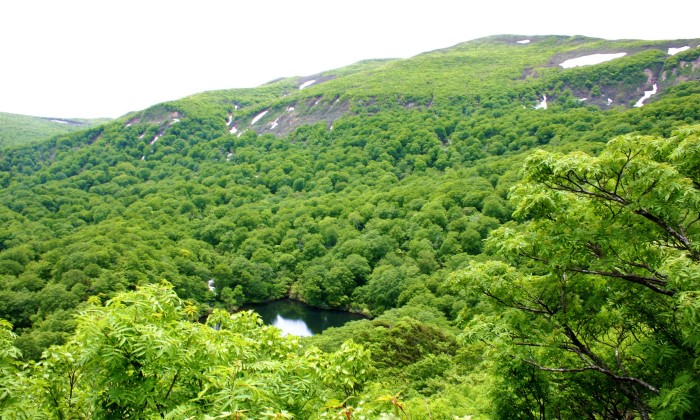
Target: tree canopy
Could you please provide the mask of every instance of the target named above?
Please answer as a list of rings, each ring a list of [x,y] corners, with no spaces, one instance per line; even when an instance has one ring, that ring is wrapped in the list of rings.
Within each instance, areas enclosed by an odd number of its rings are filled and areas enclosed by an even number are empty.
[[[699,278],[698,242],[700,214],[697,165],[700,128],[696,126],[677,131],[670,138],[630,135],[614,138],[599,156],[537,152],[526,159],[524,180],[511,192],[516,205],[515,215],[521,222],[502,226],[491,233],[486,247],[504,259],[474,264],[454,277],[474,299],[484,295],[491,306],[504,308],[505,313],[476,307],[465,333],[476,338],[482,334],[510,348],[509,369],[517,369],[524,388],[534,399],[539,392],[541,410],[570,415],[594,412],[601,416],[623,417],[630,411],[643,418],[650,418],[650,411],[661,417],[698,416],[700,339],[697,329]],[[588,402],[585,406],[565,408],[565,400],[549,400],[553,390],[543,391],[543,384],[557,382],[565,393],[572,392]],[[487,318],[499,327],[481,332],[477,327]],[[539,370],[537,384],[526,377]]]
[[[150,107],[99,126],[0,149],[0,319],[0,408],[7,417],[90,417],[387,418],[690,418],[698,416],[697,300],[700,85],[697,47],[673,56],[666,52],[681,41],[609,41],[579,37],[542,36],[521,45],[515,35],[484,38],[404,60],[376,60],[322,73],[314,84],[300,90],[301,78],[281,79],[257,88],[207,92]],[[239,307],[287,297],[318,307],[357,312],[369,318],[304,339],[285,338]],[[563,69],[559,64],[570,57],[605,51],[629,51],[624,57],[596,66]],[[659,91],[639,109],[632,106],[655,82]],[[535,107],[547,96],[547,108]]]

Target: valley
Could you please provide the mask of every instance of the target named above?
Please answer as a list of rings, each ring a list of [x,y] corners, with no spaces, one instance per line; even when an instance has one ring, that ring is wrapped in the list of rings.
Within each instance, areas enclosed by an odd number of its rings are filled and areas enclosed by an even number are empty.
[[[691,418],[700,414],[698,269],[700,89],[700,39],[655,41],[631,40],[612,41],[582,37],[501,35],[474,40],[407,59],[371,60],[309,76],[282,78],[256,88],[209,91],[168,102],[76,131],[0,145],[0,388],[0,412],[3,416],[39,418],[350,418]],[[284,335],[244,308],[288,298],[315,308],[361,314],[362,318],[306,337]]]

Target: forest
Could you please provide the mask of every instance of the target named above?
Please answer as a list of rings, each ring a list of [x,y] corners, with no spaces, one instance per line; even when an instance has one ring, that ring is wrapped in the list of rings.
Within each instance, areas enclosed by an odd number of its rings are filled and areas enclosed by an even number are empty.
[[[523,45],[515,35],[479,39],[404,60],[374,60],[304,78],[284,78],[256,88],[206,92],[162,104],[75,132],[18,141],[0,148],[0,415],[4,418],[469,419],[554,418],[667,419],[700,417],[700,243],[700,140],[700,40],[654,41],[608,41],[583,37],[533,36]],[[307,338],[283,336],[241,305],[289,297],[319,307],[355,312],[367,317]],[[598,65],[564,69],[559,64],[572,56],[627,51],[626,56]],[[638,108],[632,105],[655,83],[659,92]],[[693,47],[672,56],[666,50],[686,45]]]

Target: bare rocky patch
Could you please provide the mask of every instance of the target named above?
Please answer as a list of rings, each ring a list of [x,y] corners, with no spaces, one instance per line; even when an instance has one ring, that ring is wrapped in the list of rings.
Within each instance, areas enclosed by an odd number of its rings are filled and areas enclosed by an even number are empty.
[[[182,113],[178,112],[159,110],[150,110],[150,109],[137,114],[128,120],[127,119],[126,125],[130,125],[142,123],[153,124],[159,125],[166,121],[178,121],[185,116]]]
[[[300,90],[321,84],[328,81],[337,78],[333,75],[317,74],[316,75],[306,76],[298,79],[298,87]]]
[[[348,114],[350,109],[348,101],[339,101],[337,98],[329,100],[322,97],[312,97],[307,99],[302,103],[288,103],[270,110],[267,115],[250,128],[259,134],[272,134],[278,136],[283,136],[289,134],[301,126],[306,125],[313,125],[323,121],[329,129],[334,121]]]

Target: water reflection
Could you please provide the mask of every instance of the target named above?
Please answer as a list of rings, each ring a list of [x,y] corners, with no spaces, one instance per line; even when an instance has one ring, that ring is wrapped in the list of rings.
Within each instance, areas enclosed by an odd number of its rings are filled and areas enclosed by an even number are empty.
[[[339,327],[349,321],[363,319],[363,317],[359,315],[341,311],[319,309],[311,307],[301,302],[286,299],[262,304],[251,305],[243,309],[252,309],[260,315],[264,323],[268,325],[272,325],[282,330],[283,334],[290,334],[302,337],[315,335],[330,327]]]
[[[278,314],[272,324],[270,324],[282,330],[284,336],[289,334],[294,335],[301,337],[306,337],[314,335],[312,331],[308,327],[304,321],[299,319],[287,319]]]

